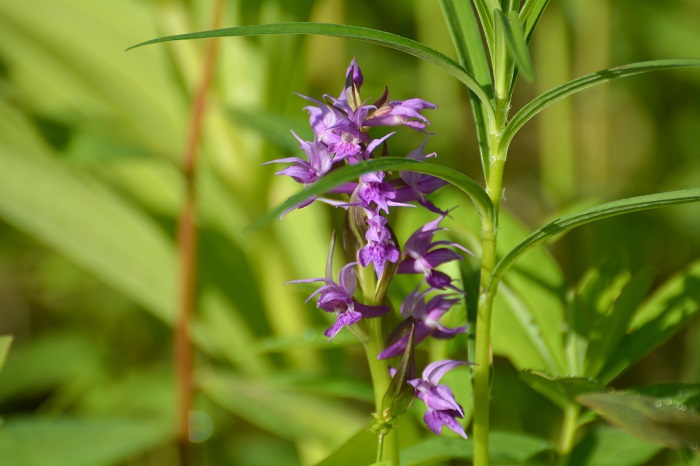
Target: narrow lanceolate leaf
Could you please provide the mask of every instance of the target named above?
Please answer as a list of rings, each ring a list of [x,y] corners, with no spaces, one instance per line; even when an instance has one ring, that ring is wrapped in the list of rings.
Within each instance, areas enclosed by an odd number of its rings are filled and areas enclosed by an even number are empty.
[[[688,409],[686,405],[671,399],[658,399],[633,393],[612,392],[610,393],[593,393],[580,395],[577,400],[587,407],[595,411],[613,424],[643,440],[673,448],[697,448],[700,443],[700,414]]]
[[[0,336],[0,369],[1,371],[3,366],[11,345],[13,337],[9,335]]]
[[[431,63],[443,69],[463,83],[478,96],[480,100],[490,107],[488,95],[472,76],[462,67],[453,60],[440,52],[411,39],[379,30],[355,26],[336,24],[299,22],[297,23],[281,23],[234,27],[163,37],[143,42],[131,47],[127,51],[136,47],[162,42],[220,37],[286,34],[307,34],[339,37],[360,40],[381,45],[398,50]]]
[[[343,183],[355,180],[362,174],[377,171],[402,170],[435,176],[444,180],[458,188],[467,194],[475,204],[481,216],[493,216],[493,206],[488,196],[481,186],[473,180],[460,172],[445,166],[430,164],[412,159],[393,157],[385,157],[377,159],[369,160],[358,164],[345,166],[334,172],[329,174],[300,192],[294,195],[258,220],[250,229],[253,230],[261,227],[287,210],[312,196],[325,192]]]
[[[489,287],[493,286],[498,283],[505,272],[526,252],[535,246],[549,239],[566,232],[575,227],[607,218],[633,212],[700,201],[700,188],[640,196],[611,202],[590,208],[564,216],[537,230],[526,238],[503,257],[495,267]]]
[[[490,0],[472,0],[476,8],[489,49],[492,52],[494,48],[494,21],[492,12],[494,7]]]
[[[509,51],[515,62],[520,73],[529,81],[534,80],[534,69],[528,48],[526,38],[519,16],[515,11],[511,11],[506,14],[499,10],[495,10],[496,19],[501,25],[504,32]]]
[[[516,113],[504,131],[501,144],[506,149],[519,129],[533,117],[550,105],[564,98],[591,87],[611,80],[654,71],[677,68],[700,67],[700,59],[669,59],[628,64],[586,75],[554,88],[535,98]]]
[[[529,43],[533,34],[535,28],[537,24],[548,4],[550,0],[526,0],[526,1],[521,10],[520,15],[520,19],[522,23],[524,33],[527,43]]]

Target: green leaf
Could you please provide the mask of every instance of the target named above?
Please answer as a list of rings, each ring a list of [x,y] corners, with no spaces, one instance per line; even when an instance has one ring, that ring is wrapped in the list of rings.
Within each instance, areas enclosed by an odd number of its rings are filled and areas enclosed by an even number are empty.
[[[475,6],[478,14],[489,50],[493,53],[494,42],[495,40],[495,32],[493,14],[493,2],[489,0],[472,0]]]
[[[369,429],[374,422],[371,422],[361,428],[351,437],[336,450],[323,460],[315,465],[318,466],[354,466],[371,464],[376,458],[377,438],[377,434],[370,432]]]
[[[537,97],[527,104],[514,115],[504,131],[501,142],[502,148],[507,148],[515,135],[525,123],[548,106],[564,98],[591,87],[611,80],[654,71],[677,68],[696,67],[700,66],[700,59],[671,59],[643,62],[625,65],[600,71],[586,75],[554,88]]]
[[[481,186],[473,180],[460,172],[445,166],[434,165],[412,159],[393,157],[383,157],[343,167],[325,176],[320,180],[309,186],[301,192],[292,196],[285,202],[266,214],[249,228],[253,230],[261,227],[295,205],[310,197],[327,191],[345,182],[356,180],[361,174],[377,171],[404,170],[436,176],[450,183],[467,194],[473,201],[481,215],[493,217],[493,206],[488,196]]]
[[[599,392],[607,390],[606,386],[590,379],[579,377],[552,377],[544,373],[526,370],[520,372],[521,378],[532,388],[559,406],[563,409],[571,405],[576,403],[576,397],[582,394],[592,392]]]
[[[175,255],[170,241],[152,220],[99,185],[88,181],[48,155],[25,153],[0,145],[0,217],[60,252],[113,287],[129,296],[166,322],[172,321],[174,313],[175,281]]]
[[[408,466],[431,465],[451,459],[469,460],[473,459],[473,443],[472,439],[467,440],[443,437],[433,437],[429,439],[404,449],[401,453],[401,465]],[[547,442],[541,439],[522,434],[503,432],[490,432],[489,439],[490,460],[495,463],[516,464],[522,464],[535,455],[550,448]]]
[[[340,403],[311,394],[281,389],[265,381],[247,380],[223,371],[206,370],[201,372],[198,377],[202,391],[219,405],[252,424],[288,440],[305,440],[314,439],[328,446],[336,445],[353,434],[362,425],[366,423],[366,416]]]
[[[586,367],[584,374],[591,377],[597,377],[601,370],[608,361],[614,359],[615,351],[618,345],[626,335],[630,320],[642,303],[652,286],[655,274],[652,270],[644,270],[638,274],[626,284],[615,298],[614,302],[609,306],[595,324],[589,337],[589,343],[586,355]]]
[[[688,409],[685,405],[670,399],[666,400],[657,399],[647,396],[631,393],[614,392],[610,393],[594,393],[580,395],[577,399],[580,403],[593,410],[613,424],[643,440],[673,448],[692,448],[697,449],[700,444],[700,414]]]
[[[612,357],[607,363],[601,372],[599,380],[607,382],[613,379],[654,348],[675,334],[700,312],[700,261],[695,261],[688,269],[674,276],[665,283],[647,300],[643,304],[633,318],[630,326],[632,330],[624,337],[615,350]]]
[[[526,0],[520,12],[520,18],[527,44],[529,43],[532,37],[534,30],[549,2],[549,0]]]
[[[534,80],[534,69],[528,48],[525,34],[517,12],[511,11],[506,14],[499,9],[494,10],[497,20],[500,24],[505,35],[506,41],[508,45],[508,49],[516,64],[521,74],[530,82]]]
[[[654,385],[642,388],[636,388],[630,391],[666,401],[670,399],[677,403],[680,403],[697,412],[700,412],[700,384],[684,384],[671,383],[667,384]]]
[[[493,87],[488,60],[476,18],[470,2],[451,0],[442,0],[443,13],[446,18],[461,65],[473,75],[482,88],[491,94]],[[470,92],[470,99],[475,120],[483,171],[486,179],[488,179],[489,165],[488,157],[489,155],[488,114],[482,103],[477,96]]]
[[[549,239],[562,234],[575,227],[607,218],[634,212],[668,206],[696,202],[700,201],[700,188],[646,195],[610,202],[564,216],[535,231],[510,251],[499,261],[494,270],[488,287],[491,287],[498,283],[507,270],[526,252],[535,246]]]
[[[2,369],[11,345],[14,338],[10,335],[4,335],[0,337],[0,372]]]
[[[169,36],[146,41],[133,46],[126,50],[146,45],[170,41],[199,39],[217,37],[248,36],[274,34],[308,34],[338,37],[360,40],[381,45],[398,50],[426,61],[440,67],[456,78],[476,94],[483,103],[491,108],[488,96],[484,90],[468,72],[453,60],[445,55],[418,42],[401,36],[370,28],[337,24],[299,22],[297,23],[283,23],[233,27],[207,31]]]
[[[571,456],[570,466],[636,466],[644,464],[654,456],[662,448],[648,442],[640,440],[624,431],[608,426],[599,426],[575,448]]]
[[[46,419],[34,418],[8,420],[0,430],[0,464],[8,466],[18,465],[27,466],[94,466],[118,464],[138,454],[168,441],[173,435],[172,429],[168,424],[148,422],[142,419],[76,419],[70,418]]]

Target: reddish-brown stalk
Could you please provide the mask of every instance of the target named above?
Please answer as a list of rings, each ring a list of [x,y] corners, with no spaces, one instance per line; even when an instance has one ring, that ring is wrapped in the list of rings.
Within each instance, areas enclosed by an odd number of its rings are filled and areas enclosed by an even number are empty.
[[[196,194],[195,183],[199,144],[204,113],[206,106],[206,97],[209,89],[216,56],[218,39],[209,39],[206,48],[201,79],[192,103],[188,133],[182,168],[185,185],[184,201],[178,218],[177,241],[180,260],[179,267],[179,281],[178,314],[174,338],[174,350],[177,398],[176,412],[177,416],[177,439],[181,466],[193,465],[193,458],[190,437],[190,413],[192,409],[194,388],[193,379],[193,349],[190,339],[190,323],[195,307],[196,299],[197,261]],[[216,0],[212,23],[213,29],[220,28],[224,0]]]

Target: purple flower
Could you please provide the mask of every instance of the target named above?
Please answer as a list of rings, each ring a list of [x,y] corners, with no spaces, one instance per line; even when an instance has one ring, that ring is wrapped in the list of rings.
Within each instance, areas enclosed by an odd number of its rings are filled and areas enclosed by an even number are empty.
[[[364,235],[368,243],[358,252],[359,262],[364,268],[373,262],[375,273],[380,277],[383,272],[386,261],[397,263],[400,257],[400,252],[389,229],[386,225],[388,220],[375,211],[368,210],[368,221],[369,227]]]
[[[290,281],[286,283],[299,283],[322,282],[326,284],[310,295],[306,302],[315,296],[319,295],[317,307],[327,312],[336,314],[337,320],[334,325],[325,331],[324,335],[331,341],[344,326],[356,324],[362,318],[378,317],[388,312],[389,308],[382,306],[370,306],[362,304],[353,298],[357,284],[357,280],[353,268],[358,263],[354,262],[346,265],[339,271],[339,283],[333,282],[331,278],[316,278]]]
[[[307,154],[307,161],[297,157],[284,158],[262,163],[265,165],[275,163],[291,163],[290,166],[276,173],[276,174],[289,176],[299,183],[308,184],[315,182],[331,170],[333,163],[332,159],[325,145],[320,143],[315,137],[312,143],[303,140],[292,131],[293,136],[300,142],[300,148]]]
[[[446,213],[438,208],[425,197],[448,183],[443,180],[433,176],[407,171],[399,171],[400,178],[405,185],[397,187],[395,191],[395,200],[398,202],[406,202],[417,201],[422,205],[433,212],[440,214]],[[424,150],[427,139],[426,137],[417,149],[413,150],[406,155],[407,158],[422,161],[432,157],[436,156],[436,152],[424,156]]]
[[[439,241],[431,242],[435,233],[446,228],[440,228],[439,225],[446,213],[435,220],[426,224],[412,235],[406,242],[404,250],[405,257],[399,265],[398,272],[407,274],[422,273],[427,283],[434,289],[442,289],[449,288],[461,292],[463,292],[451,284],[453,280],[444,273],[434,269],[441,264],[455,260],[463,260],[462,256],[454,251],[443,247],[435,248],[439,246],[446,246],[455,247],[471,254],[467,249],[457,243],[446,241]]]
[[[447,385],[437,385],[443,375],[447,372],[458,366],[472,363],[454,360],[444,360],[429,364],[422,373],[422,378],[415,379],[406,381],[414,387],[416,396],[426,404],[427,410],[424,416],[424,421],[429,429],[439,436],[441,434],[442,426],[446,426],[466,440],[467,436],[461,424],[455,419],[464,417],[463,407],[457,403],[451,390]]]
[[[436,109],[437,106],[422,99],[414,98],[403,101],[388,101],[388,89],[386,89],[383,95],[375,104],[377,108],[369,117],[365,122],[365,126],[399,126],[404,125],[422,131],[431,122],[419,113],[426,109]]]
[[[416,345],[430,336],[441,339],[448,339],[466,331],[467,327],[448,328],[442,325],[439,319],[454,305],[460,302],[460,299],[452,298],[447,295],[437,295],[430,299],[426,305],[425,298],[431,290],[420,292],[418,288],[405,298],[401,306],[400,313],[405,320],[392,332],[388,339],[391,343],[378,355],[378,359],[387,359],[402,354],[408,345],[410,325],[415,325],[415,331],[414,336]]]

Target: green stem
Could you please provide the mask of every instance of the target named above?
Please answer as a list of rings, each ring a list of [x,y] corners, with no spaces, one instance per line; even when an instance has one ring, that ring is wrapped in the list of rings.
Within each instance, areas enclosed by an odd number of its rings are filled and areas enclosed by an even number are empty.
[[[375,405],[375,412],[381,414],[383,398],[389,387],[391,379],[387,360],[380,360],[376,358],[383,349],[385,335],[383,331],[383,318],[366,319],[369,339],[363,341],[373,386]],[[392,466],[400,466],[398,435],[394,430],[385,435],[378,434],[378,457],[377,462],[387,459],[391,461]],[[359,283],[363,292],[365,304],[370,305],[377,305],[375,294],[377,281],[372,266],[359,269]]]
[[[580,407],[574,404],[564,407],[564,414],[560,436],[556,449],[558,454],[558,466],[563,466],[567,465],[573,447],[578,426],[578,420],[580,411]]]

